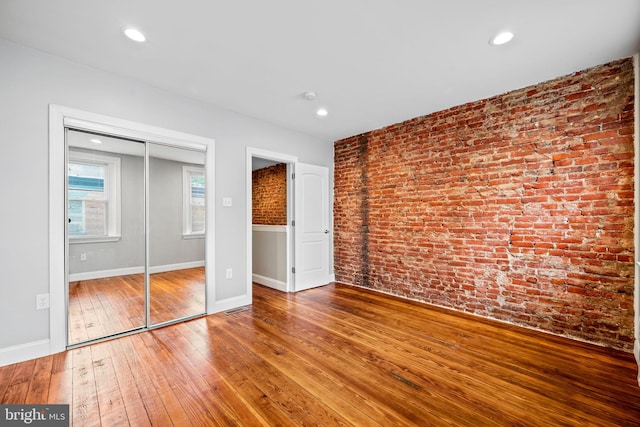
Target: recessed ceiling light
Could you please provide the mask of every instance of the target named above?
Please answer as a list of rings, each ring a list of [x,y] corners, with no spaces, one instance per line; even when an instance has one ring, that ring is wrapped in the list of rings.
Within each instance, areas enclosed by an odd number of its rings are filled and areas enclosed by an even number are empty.
[[[124,30],[124,34],[130,39],[137,42],[142,42],[146,41],[146,37],[145,36],[142,32],[137,29],[133,28],[127,28]]]
[[[96,138],[92,138],[91,140],[90,138],[90,142],[97,144],[102,144],[102,141],[101,140]]]
[[[490,39],[489,43],[494,46],[497,46],[505,44],[512,40],[514,36],[514,34],[510,32],[506,31],[498,34],[491,39]]]
[[[325,117],[329,114],[328,113],[327,109],[323,108],[319,108],[316,112],[317,116],[321,117]]]

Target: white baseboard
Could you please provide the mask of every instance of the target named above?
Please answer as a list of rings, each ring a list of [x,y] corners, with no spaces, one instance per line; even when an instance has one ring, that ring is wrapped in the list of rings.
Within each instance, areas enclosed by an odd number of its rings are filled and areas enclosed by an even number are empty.
[[[287,286],[286,282],[281,281],[256,274],[252,274],[252,281],[262,285],[267,286],[279,290],[283,292],[287,292]]]
[[[204,260],[200,261],[197,261],[172,264],[157,266],[153,266],[149,268],[150,275],[151,274],[179,270],[193,268],[201,267],[205,266],[205,261]]]
[[[225,311],[243,306],[252,304],[252,299],[250,295],[243,295],[234,297],[219,301],[217,301],[212,304],[207,304],[208,309],[207,312],[208,315]]]
[[[138,267],[132,267],[116,269],[69,274],[69,281],[72,282],[83,280],[89,280],[127,275],[144,273],[144,269],[143,265]],[[205,260],[197,261],[149,267],[149,273],[151,274],[184,269],[200,267],[205,266]]]
[[[69,282],[72,282],[84,280],[89,280],[112,277],[144,273],[144,267],[127,267],[129,268],[124,268],[108,270],[93,271],[89,272],[77,273],[69,274]]]
[[[50,339],[46,339],[0,349],[0,366],[4,366],[49,355],[51,354],[50,343]]]

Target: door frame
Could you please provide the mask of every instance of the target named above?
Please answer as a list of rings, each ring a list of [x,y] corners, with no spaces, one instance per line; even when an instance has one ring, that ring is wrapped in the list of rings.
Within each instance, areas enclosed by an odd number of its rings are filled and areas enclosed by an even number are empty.
[[[49,354],[64,351],[67,347],[67,319],[65,227],[61,226],[65,221],[65,186],[66,166],[65,127],[72,127],[122,137],[162,143],[204,151],[206,155],[206,198],[211,201],[215,201],[215,140],[195,135],[98,114],[54,104],[49,104],[49,278],[50,306],[49,313],[50,329]],[[214,204],[210,203],[211,207],[206,212],[207,233],[205,245],[206,283],[206,306],[207,314],[214,312],[215,304],[215,213]]]
[[[252,160],[254,157],[278,162],[287,164],[287,226],[292,232],[288,233],[287,244],[287,292],[292,292],[294,289],[294,282],[295,278],[292,272],[293,243],[294,233],[291,227],[291,223],[294,213],[294,205],[293,188],[291,176],[293,172],[293,166],[298,160],[297,156],[290,155],[266,150],[253,147],[246,147],[246,176],[245,180],[246,210],[246,248],[247,246],[246,258],[247,262],[246,269],[247,286],[246,293],[252,301],[253,253],[252,222]]]

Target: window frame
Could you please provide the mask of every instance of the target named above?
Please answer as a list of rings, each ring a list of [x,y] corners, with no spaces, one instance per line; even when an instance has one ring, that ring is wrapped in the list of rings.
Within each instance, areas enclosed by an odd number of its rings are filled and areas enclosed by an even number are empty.
[[[105,191],[108,204],[106,229],[108,233],[104,236],[91,235],[87,236],[68,235],[69,244],[109,242],[119,241],[121,238],[121,157],[68,150],[67,161],[66,192],[67,190],[66,203],[66,215],[68,216],[69,203],[68,186],[69,179],[68,172],[68,165],[71,163],[78,163],[102,165],[107,167],[107,177],[105,180]]]
[[[206,207],[207,203],[206,192],[206,175],[204,166],[183,165],[182,169],[183,185],[183,239],[194,239],[205,238],[207,225],[206,222]],[[204,230],[200,232],[193,232],[191,201],[191,175],[199,175],[205,178],[205,221]]]

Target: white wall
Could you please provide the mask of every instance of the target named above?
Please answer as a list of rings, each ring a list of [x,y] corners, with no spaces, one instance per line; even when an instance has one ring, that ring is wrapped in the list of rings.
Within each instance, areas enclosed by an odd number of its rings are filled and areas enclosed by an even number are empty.
[[[49,292],[48,261],[48,104],[55,104],[215,139],[216,225],[216,301],[244,295],[246,287],[246,262],[245,151],[248,146],[294,155],[304,162],[332,167],[333,150],[331,141],[322,141],[241,115],[168,93],[130,79],[107,73],[14,44],[0,38],[0,142],[1,146],[0,169],[0,290],[0,352],[49,339],[49,314],[47,310],[35,311],[35,295]],[[222,197],[232,197],[233,207],[222,207]],[[225,279],[225,268],[233,268],[233,279]]]
[[[252,241],[252,261],[253,281],[268,286],[287,292],[287,280],[288,275],[287,266],[287,258],[289,255],[287,249],[287,242],[289,237],[287,226],[253,224]]]
[[[183,224],[182,219],[183,197],[182,167],[186,163],[157,158],[150,158],[149,187],[150,195],[149,199],[150,231],[149,241],[150,259],[150,267],[164,266],[201,261],[205,260],[205,239],[183,239]]]

